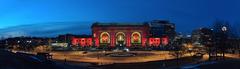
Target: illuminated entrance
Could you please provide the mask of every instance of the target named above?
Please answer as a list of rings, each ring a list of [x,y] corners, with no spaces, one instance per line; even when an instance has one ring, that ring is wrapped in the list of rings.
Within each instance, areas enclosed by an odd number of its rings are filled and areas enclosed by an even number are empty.
[[[119,32],[117,33],[116,34],[116,44],[117,48],[122,49],[126,46],[126,39],[125,41],[126,37],[125,34],[123,32]]]
[[[125,41],[126,38],[124,33],[122,32],[118,32],[116,35],[116,45],[121,45],[121,46],[126,44],[126,39]]]

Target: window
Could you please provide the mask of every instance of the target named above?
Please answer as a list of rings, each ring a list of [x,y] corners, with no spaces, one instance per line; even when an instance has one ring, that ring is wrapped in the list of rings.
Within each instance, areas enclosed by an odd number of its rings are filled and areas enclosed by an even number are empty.
[[[141,43],[141,34],[138,32],[133,32],[131,36],[131,43]]]
[[[105,32],[103,32],[102,34],[101,32],[100,39],[100,43],[110,43],[110,37],[109,33]]]

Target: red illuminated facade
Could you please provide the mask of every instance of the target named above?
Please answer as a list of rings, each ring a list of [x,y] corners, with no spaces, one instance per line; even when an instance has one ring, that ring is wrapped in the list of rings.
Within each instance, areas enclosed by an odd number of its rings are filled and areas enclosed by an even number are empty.
[[[98,23],[98,22],[93,24],[91,27],[92,31],[92,35],[86,36],[82,35],[75,37],[72,38],[71,44],[74,46],[89,47],[105,48],[109,48],[124,47],[131,48],[142,47],[140,48],[155,47],[166,46],[170,43],[171,39],[175,36],[172,36],[175,30],[174,27],[175,27],[174,24],[168,23],[167,23],[164,21],[153,21],[155,22],[145,23]]]
[[[149,45],[152,46],[160,46],[161,38],[149,38]]]
[[[164,37],[159,38],[161,37],[150,37],[149,40],[149,46],[153,47],[157,47],[161,45],[165,46],[169,44],[169,37],[167,36],[162,36]]]
[[[74,47],[75,46],[88,47],[93,46],[92,39],[92,37],[88,35],[78,35],[80,36],[76,36],[72,37],[71,43]]]
[[[147,39],[148,31],[149,27],[148,24],[144,23],[134,24],[133,23],[127,24],[111,23],[95,23],[92,25],[93,39],[95,46],[99,47],[100,46],[114,47],[118,45],[122,45],[127,47],[136,46],[140,46],[144,47],[147,46]]]

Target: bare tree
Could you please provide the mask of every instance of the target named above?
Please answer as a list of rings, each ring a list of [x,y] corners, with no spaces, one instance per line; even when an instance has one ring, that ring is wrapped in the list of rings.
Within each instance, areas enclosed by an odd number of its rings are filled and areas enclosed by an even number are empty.
[[[214,48],[216,48],[215,52],[216,51],[218,53],[223,54],[220,56],[224,57],[225,55],[226,50],[232,47],[230,43],[231,42],[227,42],[232,38],[236,38],[236,33],[235,33],[233,28],[228,22],[224,21],[217,21],[213,24],[212,29],[213,27],[213,39],[214,45],[213,43]]]

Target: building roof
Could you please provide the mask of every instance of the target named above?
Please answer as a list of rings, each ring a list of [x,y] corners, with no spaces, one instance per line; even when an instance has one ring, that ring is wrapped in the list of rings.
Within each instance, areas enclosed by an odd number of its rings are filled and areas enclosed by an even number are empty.
[[[97,22],[93,24],[92,27],[123,27],[134,26],[132,27],[139,26],[148,26],[148,24],[146,23],[118,23],[114,22],[108,23],[101,23]]]
[[[80,35],[68,34],[63,34],[65,35],[60,35],[56,38],[65,38],[65,37],[69,38],[73,37],[78,38],[91,38],[92,36],[93,35],[88,35],[84,34]]]
[[[166,25],[165,26],[167,25],[170,26],[175,26],[175,24],[168,22],[170,21],[164,20],[152,20],[154,21],[150,21],[149,24],[150,27],[158,27]]]

